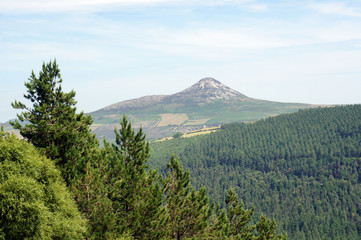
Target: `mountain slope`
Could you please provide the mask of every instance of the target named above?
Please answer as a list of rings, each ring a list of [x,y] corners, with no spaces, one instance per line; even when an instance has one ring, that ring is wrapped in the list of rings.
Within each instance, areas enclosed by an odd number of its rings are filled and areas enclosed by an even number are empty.
[[[312,107],[312,105],[292,103],[282,103],[255,99],[248,97],[212,78],[203,78],[195,84],[188,88],[180,92],[170,95],[158,95],[148,96],[116,103],[99,110],[92,113],[95,123],[92,130],[101,138],[105,137],[109,139],[113,138],[113,128],[118,125],[120,117],[125,114],[129,117],[132,122],[134,127],[138,127],[142,126],[149,140],[173,135],[176,132],[185,132],[201,128],[205,126],[216,126],[225,123],[240,121],[252,121],[269,116],[277,115],[281,113],[292,112],[296,111],[301,108],[305,108]]]
[[[236,123],[223,125],[221,130],[195,139],[178,139],[162,142],[152,143],[151,164],[163,169],[171,153],[175,152],[179,156],[185,167],[190,170],[193,183],[196,187],[206,186],[211,198],[223,202],[225,190],[230,187],[234,187],[247,208],[254,206],[259,212],[264,212],[267,216],[274,217],[283,231],[287,232],[290,239],[361,239],[361,105],[344,106],[303,110],[293,114],[284,114],[258,121],[252,124]]]

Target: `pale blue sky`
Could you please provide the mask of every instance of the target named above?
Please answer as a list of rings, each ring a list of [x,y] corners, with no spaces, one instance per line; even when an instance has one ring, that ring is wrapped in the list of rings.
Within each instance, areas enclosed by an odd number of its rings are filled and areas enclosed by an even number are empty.
[[[361,1],[307,1],[209,0],[106,0],[0,0],[0,122],[5,122],[17,115],[10,105],[15,99],[23,101],[24,84],[33,69],[37,74],[43,62],[56,58],[64,81],[63,86],[66,91],[73,89],[77,92],[78,110],[90,112],[119,101],[155,94],[171,94],[182,90],[204,77],[213,77],[239,92],[254,98],[286,102],[298,102],[320,104],[344,104],[361,103]]]

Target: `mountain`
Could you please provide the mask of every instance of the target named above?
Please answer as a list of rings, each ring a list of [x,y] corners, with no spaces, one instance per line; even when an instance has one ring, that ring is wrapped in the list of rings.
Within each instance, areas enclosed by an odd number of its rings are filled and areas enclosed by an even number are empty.
[[[105,137],[111,140],[114,136],[114,127],[119,127],[119,120],[125,113],[130,119],[134,127],[138,128],[142,126],[149,139],[153,139],[171,136],[177,132],[185,132],[211,126],[218,126],[225,123],[241,121],[251,121],[288,112],[293,112],[299,109],[313,107],[313,105],[294,103],[284,103],[262,100],[251,98],[225,85],[213,78],[208,77],[200,80],[197,83],[186,89],[177,93],[169,95],[158,95],[146,96],[113,104],[99,110],[91,113],[94,120],[93,131],[101,138]]]
[[[213,133],[192,138],[181,138],[165,141],[152,142],[150,165],[158,168],[163,172],[169,161],[170,155],[174,153],[179,157],[185,168],[189,170],[193,185],[198,188],[205,186],[212,200],[224,203],[226,190],[232,186],[244,203],[246,208],[256,207],[255,216],[263,213],[270,217],[275,219],[282,231],[287,232],[289,239],[301,240],[312,239],[361,239],[361,105],[350,105],[333,107],[309,109],[302,110],[295,113],[281,115],[260,120],[253,123],[235,123],[222,125],[221,129]]]

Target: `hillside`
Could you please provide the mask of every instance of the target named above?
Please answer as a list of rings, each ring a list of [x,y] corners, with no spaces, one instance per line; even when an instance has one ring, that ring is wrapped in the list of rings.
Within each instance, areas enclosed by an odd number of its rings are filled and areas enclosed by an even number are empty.
[[[211,134],[187,139],[179,139],[151,144],[152,152],[151,164],[163,169],[172,151],[179,156],[185,167],[190,170],[193,184],[199,187],[205,185],[211,197],[223,203],[225,190],[233,186],[247,207],[255,207],[258,213],[263,212],[268,216],[274,217],[282,230],[288,233],[289,239],[361,239],[361,105],[333,107],[303,110],[296,113],[286,114],[247,124],[243,123],[237,123],[223,125],[221,130]]]
[[[302,108],[312,107],[312,105],[293,103],[284,103],[261,100],[248,97],[212,78],[203,78],[195,84],[188,88],[175,94],[146,96],[139,98],[116,103],[91,113],[94,120],[93,131],[101,138],[105,137],[110,140],[113,136],[114,126],[119,127],[119,120],[125,113],[132,122],[133,126],[137,128],[141,126],[147,135],[148,139],[155,139],[170,136],[177,132],[187,132],[205,127],[216,126],[226,123],[242,121],[254,121],[265,117],[277,115],[281,113],[294,112]]]

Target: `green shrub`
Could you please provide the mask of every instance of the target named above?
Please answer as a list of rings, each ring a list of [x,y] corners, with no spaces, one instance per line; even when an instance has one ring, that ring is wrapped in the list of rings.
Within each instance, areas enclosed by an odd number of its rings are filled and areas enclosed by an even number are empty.
[[[0,130],[0,239],[84,239],[83,235],[86,230],[86,222],[78,211],[76,206],[61,177],[59,172],[51,161],[43,156],[30,144],[13,136],[6,134]]]

